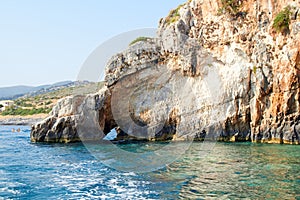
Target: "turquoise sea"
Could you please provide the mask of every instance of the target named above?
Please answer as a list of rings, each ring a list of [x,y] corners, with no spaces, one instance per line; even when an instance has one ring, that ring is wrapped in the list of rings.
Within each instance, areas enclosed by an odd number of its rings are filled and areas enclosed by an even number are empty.
[[[22,126],[0,126],[0,199],[296,199],[300,199],[300,146],[255,144],[247,143],[217,143],[209,152],[206,157],[199,157],[201,143],[193,143],[185,155],[173,163],[157,171],[145,173],[123,172],[110,168],[103,164],[90,153],[83,144],[34,144],[30,142],[30,127]],[[141,143],[139,144],[123,144],[119,147],[129,151],[155,147],[159,147],[160,143]],[[12,128],[21,129],[20,133],[11,133]]]

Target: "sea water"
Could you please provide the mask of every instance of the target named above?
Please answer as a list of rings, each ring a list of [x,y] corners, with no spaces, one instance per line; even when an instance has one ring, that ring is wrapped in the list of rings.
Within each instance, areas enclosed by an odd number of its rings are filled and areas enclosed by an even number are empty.
[[[192,143],[188,151],[179,159],[157,171],[145,173],[127,172],[122,172],[105,165],[100,160],[95,158],[83,144],[35,144],[30,142],[30,127],[22,126],[0,126],[0,199],[137,199],[268,199],[300,199],[300,146],[255,144],[249,143],[217,143],[209,151],[205,157],[201,156],[201,143]],[[131,143],[119,145],[123,150],[134,151],[159,148],[160,143]],[[12,132],[13,127],[16,131],[20,127],[20,132]],[[102,148],[100,144],[97,148]]]

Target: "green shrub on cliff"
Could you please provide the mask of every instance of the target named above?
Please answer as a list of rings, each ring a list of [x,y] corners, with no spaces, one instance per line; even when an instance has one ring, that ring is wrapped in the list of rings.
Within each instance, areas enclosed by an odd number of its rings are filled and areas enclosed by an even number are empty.
[[[289,31],[290,17],[291,13],[289,5],[288,7],[286,7],[276,15],[276,16],[273,23],[273,28],[278,32],[285,33]]]
[[[148,41],[146,40],[150,39],[150,37],[139,37],[134,40],[129,44],[130,46],[138,42],[143,41]]]

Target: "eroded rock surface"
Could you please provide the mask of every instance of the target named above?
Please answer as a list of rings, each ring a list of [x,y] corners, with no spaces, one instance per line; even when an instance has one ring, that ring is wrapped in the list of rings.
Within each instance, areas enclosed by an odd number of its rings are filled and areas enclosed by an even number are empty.
[[[61,100],[54,108],[49,117],[32,128],[31,140],[35,142],[73,142],[83,140],[101,140],[112,128],[117,128],[118,140],[191,140],[216,139],[224,141],[244,141],[251,140],[255,142],[300,144],[300,125],[299,121],[300,29],[300,19],[299,14],[300,2],[283,0],[276,1],[236,1],[240,5],[238,11],[233,14],[223,10],[224,6],[221,1],[197,0],[192,0],[181,6],[167,17],[160,20],[157,38],[134,44],[124,51],[114,56],[108,63],[106,69],[106,86],[97,93],[85,97],[81,96],[69,97]],[[277,14],[289,5],[291,20],[283,33],[276,32],[273,27],[273,21]]]

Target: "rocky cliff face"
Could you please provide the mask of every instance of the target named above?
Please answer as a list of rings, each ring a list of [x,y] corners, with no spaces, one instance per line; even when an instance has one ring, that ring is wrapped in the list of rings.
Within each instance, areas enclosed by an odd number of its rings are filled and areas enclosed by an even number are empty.
[[[32,128],[31,140],[35,142],[72,142],[82,140],[100,140],[112,129],[116,127],[118,134],[117,139],[174,140],[183,140],[211,138],[226,141],[242,141],[251,140],[255,142],[300,144],[300,127],[299,114],[300,40],[300,2],[283,0],[214,1],[206,0],[192,0],[170,12],[170,15],[160,20],[157,38],[134,44],[123,52],[111,58],[106,67],[106,86],[97,93],[85,97],[79,96],[62,99],[53,110],[49,117]],[[281,23],[273,24],[276,17]]]

